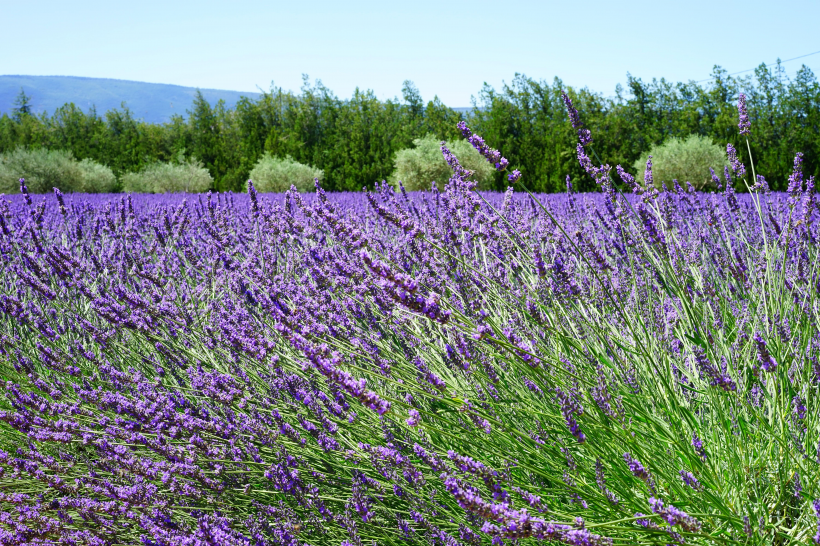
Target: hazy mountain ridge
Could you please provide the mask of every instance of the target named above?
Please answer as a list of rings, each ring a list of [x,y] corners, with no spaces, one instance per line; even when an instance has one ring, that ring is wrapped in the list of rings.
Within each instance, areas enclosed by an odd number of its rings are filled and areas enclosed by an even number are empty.
[[[135,117],[153,123],[168,122],[173,114],[186,115],[186,110],[191,108],[196,88],[183,86],[112,79],[65,76],[0,75],[0,116],[4,113],[10,114],[21,89],[28,95],[34,112],[46,112],[50,114],[66,103],[72,102],[83,110],[95,107],[100,116],[109,110],[119,108],[124,101]],[[213,105],[221,98],[231,109],[241,97],[258,98],[260,93],[207,89],[200,89],[206,100]]]

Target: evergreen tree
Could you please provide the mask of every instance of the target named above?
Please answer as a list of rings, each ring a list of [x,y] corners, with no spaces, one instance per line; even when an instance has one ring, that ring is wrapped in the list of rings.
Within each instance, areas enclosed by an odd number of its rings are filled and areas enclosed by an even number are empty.
[[[22,117],[31,115],[32,113],[31,97],[25,94],[25,93],[22,87],[14,102],[13,114],[16,121],[21,121]]]

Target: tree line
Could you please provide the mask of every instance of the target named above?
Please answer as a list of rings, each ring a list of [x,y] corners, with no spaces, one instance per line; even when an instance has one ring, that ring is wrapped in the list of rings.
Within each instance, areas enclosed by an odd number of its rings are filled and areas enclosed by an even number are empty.
[[[569,124],[560,91],[567,89],[586,127],[592,131],[594,152],[602,162],[630,166],[648,149],[672,136],[703,135],[722,145],[733,143],[749,166],[745,142],[738,137],[736,100],[739,92],[745,93],[752,125],[751,143],[756,171],[766,177],[772,189],[785,190],[795,152],[805,153],[804,173],[817,176],[820,166],[820,86],[811,70],[803,65],[794,78],[788,78],[779,62],[771,67],[760,65],[752,75],[736,78],[716,66],[708,83],[672,83],[663,79],[646,82],[628,75],[626,86],[617,85],[614,96],[566,87],[559,78],[547,83],[518,74],[499,90],[485,84],[474,99],[471,110],[462,113],[444,105],[437,97],[425,103],[413,82],[404,82],[402,97],[381,102],[372,91],[356,90],[350,99],[342,100],[320,82],[311,84],[306,77],[299,93],[274,88],[257,99],[243,98],[231,109],[221,101],[211,105],[198,92],[186,117],[175,116],[165,124],[151,124],[135,118],[126,105],[99,115],[93,107],[85,112],[70,102],[50,114],[34,115],[23,93],[15,109],[0,116],[0,154],[21,147],[70,150],[77,159],[91,159],[109,166],[117,176],[141,170],[157,162],[172,162],[184,158],[197,158],[213,176],[215,190],[241,192],[251,170],[263,154],[286,157],[324,170],[323,186],[330,191],[360,190],[390,176],[397,151],[412,147],[413,140],[430,134],[443,141],[460,138],[456,125],[462,119],[510,160],[510,168],[521,170],[526,188],[541,192],[563,191],[568,174],[577,190],[594,190],[594,183],[581,171],[575,156],[576,133]],[[506,176],[497,172],[491,186],[499,190],[506,189]]]

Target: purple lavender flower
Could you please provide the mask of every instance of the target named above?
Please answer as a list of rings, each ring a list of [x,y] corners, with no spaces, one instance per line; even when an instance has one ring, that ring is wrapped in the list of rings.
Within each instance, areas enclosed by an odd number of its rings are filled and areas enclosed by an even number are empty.
[[[32,206],[33,202],[29,193],[27,186],[25,182],[25,178],[20,178],[19,181],[21,194],[23,195],[28,206]]]
[[[417,427],[420,423],[420,415],[418,411],[414,409],[410,409],[408,413],[409,413],[409,417],[406,421],[407,424],[412,427]]]
[[[695,490],[700,491],[702,486],[695,476],[690,472],[684,470],[680,470],[679,474],[683,482],[690,487]]]
[[[756,182],[752,188],[753,191],[762,191],[768,195],[770,191],[768,184],[763,175],[756,175]]]
[[[629,185],[633,192],[637,194],[641,193],[642,189],[636,182],[635,178],[624,170],[620,165],[616,165],[616,171],[621,179],[627,184]]]
[[[712,364],[708,358],[704,350],[696,346],[693,350],[694,358],[696,365],[701,373],[709,377],[711,386],[720,386],[726,392],[735,391],[737,387],[735,383],[725,370],[722,370]]]
[[[653,497],[649,499],[650,506],[653,512],[664,518],[670,526],[680,525],[684,530],[691,532],[699,532],[702,527],[699,521],[682,511],[671,505],[666,505],[659,499]]]
[[[647,161],[645,169],[644,178],[644,186],[646,189],[650,189],[654,188],[654,182],[652,169],[653,167],[652,161],[652,157],[653,156],[649,155]]]
[[[604,494],[608,501],[614,505],[617,505],[619,502],[618,498],[606,487],[606,480],[604,474],[603,468],[603,464],[600,458],[596,458],[596,463],[595,469],[596,475],[596,482],[600,490]]]
[[[58,202],[61,214],[65,217],[66,213],[66,209],[65,205],[64,196],[62,192],[58,188],[54,187],[53,190]]]
[[[792,410],[795,417],[799,420],[805,420],[807,413],[807,409],[804,402],[803,398],[799,395],[795,395],[792,400]]]
[[[692,445],[694,448],[696,453],[700,456],[703,461],[707,461],[707,455],[701,439],[697,435],[697,434],[693,432],[692,439]]]
[[[582,415],[584,411],[583,407],[577,397],[571,393],[567,396],[561,389],[556,387],[556,392],[561,405],[561,410],[567,425],[572,435],[576,437],[578,443],[584,443],[586,439],[585,435],[580,429],[580,427],[575,419],[576,415]]]
[[[756,333],[753,338],[756,344],[758,360],[763,370],[767,372],[773,372],[777,367],[777,362],[771,355],[768,350],[766,342],[759,333]]]
[[[499,171],[505,170],[509,164],[508,160],[500,155],[499,151],[491,148],[485,143],[484,139],[477,135],[473,134],[464,121],[458,123],[457,127],[472,146],[493,165]],[[516,175],[515,179],[510,179],[511,183],[518,179]],[[514,174],[519,171],[514,171]]]
[[[260,211],[259,206],[257,192],[253,183],[250,179],[247,182],[247,186],[248,194],[250,198],[251,202],[251,209],[254,216],[259,216]]]
[[[722,183],[720,179],[716,174],[713,168],[709,168],[711,175],[711,179],[712,181],[715,185],[719,191],[722,187]]]
[[[738,126],[740,135],[749,135],[750,131],[751,124],[748,117],[745,94],[740,93],[738,99],[738,104],[739,122]]]
[[[787,191],[789,196],[788,201],[790,206],[796,205],[803,186],[803,152],[798,152],[795,156],[793,166],[793,172],[789,177]]]
[[[634,476],[640,479],[646,483],[651,491],[654,492],[655,488],[654,480],[649,472],[637,459],[633,458],[631,454],[627,452],[624,454],[624,458],[630,471],[632,472]]]
[[[727,154],[731,167],[733,171],[738,177],[742,177],[745,173],[745,168],[741,161],[738,159],[736,150],[732,144],[727,144]]]
[[[815,499],[812,504],[817,522],[817,531],[813,539],[814,543],[820,545],[820,499]]]
[[[564,103],[573,128],[576,129],[578,136],[580,145],[584,147],[587,145],[592,143],[592,139],[590,131],[586,129],[583,129],[583,124],[581,121],[576,108],[574,107],[570,98],[566,92],[562,92],[562,99]]]

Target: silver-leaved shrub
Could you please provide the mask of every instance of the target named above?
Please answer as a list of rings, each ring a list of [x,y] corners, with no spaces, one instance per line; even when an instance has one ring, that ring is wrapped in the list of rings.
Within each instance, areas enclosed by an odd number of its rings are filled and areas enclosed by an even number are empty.
[[[394,170],[390,177],[390,182],[395,185],[400,181],[408,191],[426,190],[430,189],[432,181],[437,182],[441,188],[452,175],[452,171],[442,156],[441,147],[441,141],[431,134],[423,138],[413,140],[414,147],[401,150],[396,153],[394,164]],[[478,182],[478,189],[487,189],[492,177],[494,169],[476,149],[465,140],[460,140],[453,142],[446,142],[447,146],[458,159],[463,167],[473,172],[473,179]]]
[[[32,149],[21,147],[0,156],[0,193],[18,193],[20,189],[19,179],[24,178],[30,193],[50,193],[54,187],[66,192],[102,193],[114,191],[116,187],[116,178],[110,168],[90,159],[79,161],[68,150],[51,150],[44,148]]]
[[[653,172],[655,184],[659,187],[663,182],[671,188],[675,179],[680,185],[685,187],[685,182],[690,182],[695,189],[701,190],[714,187],[709,169],[713,168],[717,174],[722,172],[724,167],[728,165],[725,148],[715,143],[708,137],[693,134],[684,139],[676,137],[670,138],[660,145],[654,145],[632,165],[640,177],[644,171],[649,154],[652,156]]]
[[[205,192],[213,186],[213,179],[208,171],[201,162],[193,159],[175,163],[163,163],[159,162],[149,165],[141,171],[136,173],[126,173],[121,179],[123,190],[127,192],[138,193],[161,193],[184,192],[192,193]]]
[[[297,162],[291,156],[277,157],[266,152],[259,160],[249,174],[258,192],[275,192],[279,193],[287,191],[293,185],[301,192],[313,191],[314,187],[314,179],[321,181],[324,175],[323,171],[315,167]]]

